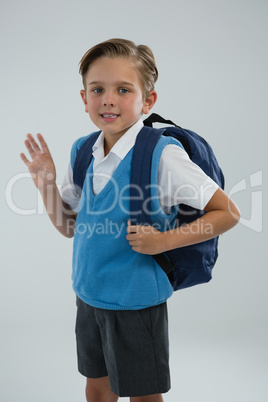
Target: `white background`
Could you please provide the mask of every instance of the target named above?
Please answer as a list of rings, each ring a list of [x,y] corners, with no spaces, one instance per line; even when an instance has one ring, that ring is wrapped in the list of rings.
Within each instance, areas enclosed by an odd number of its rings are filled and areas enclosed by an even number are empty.
[[[267,402],[267,370],[267,232],[261,198],[263,192],[263,206],[267,205],[264,192],[267,168],[267,74],[268,68],[267,45],[268,0],[213,0],[163,1],[155,0],[75,1],[1,0],[1,187],[1,317],[0,400],[4,402],[84,402],[84,378],[77,372],[74,328],[75,318],[75,299],[71,286],[72,241],[61,237],[52,226],[38,201],[37,193],[30,179],[18,179],[18,175],[28,171],[18,156],[23,150],[26,133],[42,132],[49,145],[57,167],[57,181],[60,185],[68,163],[71,146],[75,139],[96,129],[85,114],[79,92],[82,87],[78,69],[79,60],[90,47],[108,38],[121,37],[150,46],[155,54],[160,74],[156,89],[160,95],[154,110],[180,125],[198,132],[211,143],[226,176],[226,193],[231,192],[241,211],[242,221],[237,227],[220,238],[219,260],[214,270],[214,278],[209,284],[176,293],[169,301],[172,389],[165,397],[165,401],[176,402]],[[39,212],[26,216],[19,212],[38,208]]]

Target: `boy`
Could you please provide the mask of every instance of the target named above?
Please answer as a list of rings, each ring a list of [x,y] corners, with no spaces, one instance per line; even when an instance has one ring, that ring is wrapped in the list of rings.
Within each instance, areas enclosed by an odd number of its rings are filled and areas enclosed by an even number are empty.
[[[41,149],[30,133],[25,143],[31,157],[32,163],[21,153],[21,158],[27,165],[35,184],[42,196],[50,218],[57,229],[66,237],[74,237],[73,266],[73,287],[77,297],[77,314],[76,327],[78,366],[80,373],[87,377],[86,392],[87,401],[113,402],[124,396],[130,397],[131,402],[163,402],[162,394],[170,389],[168,357],[167,299],[172,295],[172,288],[166,275],[150,255],[202,241],[219,235],[234,226],[239,218],[239,212],[228,196],[189,159],[185,151],[175,142],[164,138],[157,144],[152,163],[156,167],[152,185],[158,185],[158,197],[151,198],[152,223],[157,223],[161,230],[157,230],[152,226],[133,226],[129,220],[129,189],[131,158],[136,137],[143,125],[141,118],[142,114],[148,114],[158,98],[153,86],[159,76],[153,54],[149,48],[123,39],[113,39],[94,46],[84,55],[80,63],[80,67],[84,88],[81,93],[86,112],[101,132],[93,147],[93,159],[88,169],[86,179],[82,190],[77,189],[73,182],[73,167],[77,152],[87,137],[79,138],[72,147],[70,164],[64,182],[62,196],[56,187],[56,172],[52,158],[43,137],[38,133]],[[167,223],[172,227],[176,213],[175,205],[182,202],[203,209],[207,212],[200,220],[200,227],[210,229],[197,232],[192,224],[172,230],[166,230]],[[188,188],[194,189],[195,197]]]

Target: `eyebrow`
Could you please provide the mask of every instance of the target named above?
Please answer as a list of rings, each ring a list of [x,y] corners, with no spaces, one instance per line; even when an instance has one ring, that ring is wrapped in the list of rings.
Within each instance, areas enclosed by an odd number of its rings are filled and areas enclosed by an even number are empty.
[[[114,83],[117,85],[122,85],[135,86],[131,83],[126,81],[121,81],[119,82]],[[93,81],[88,84],[89,85],[97,85],[104,84],[100,81]]]

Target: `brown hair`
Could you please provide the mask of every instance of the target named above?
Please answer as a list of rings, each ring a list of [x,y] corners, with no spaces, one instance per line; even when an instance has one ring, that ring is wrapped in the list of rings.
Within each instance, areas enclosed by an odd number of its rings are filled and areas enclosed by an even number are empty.
[[[146,98],[151,91],[154,90],[154,85],[158,77],[158,72],[154,56],[152,51],[148,46],[142,45],[137,46],[134,42],[124,39],[115,38],[103,42],[94,46],[86,52],[80,61],[80,67],[79,72],[82,76],[84,88],[86,87],[86,75],[92,63],[97,59],[101,57],[106,57],[111,58],[120,57],[129,58],[133,61],[134,65],[137,70],[139,78],[141,82],[143,91],[143,97]]]

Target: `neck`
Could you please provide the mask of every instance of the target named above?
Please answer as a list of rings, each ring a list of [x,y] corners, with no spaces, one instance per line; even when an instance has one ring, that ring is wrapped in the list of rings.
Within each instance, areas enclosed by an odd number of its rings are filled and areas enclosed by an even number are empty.
[[[104,134],[104,152],[105,156],[109,154],[110,151],[117,141],[121,138],[124,133],[117,135],[115,134],[111,136],[106,136],[108,135]]]
[[[112,146],[108,144],[106,138],[104,138],[104,156],[107,156],[109,153],[112,147]]]

